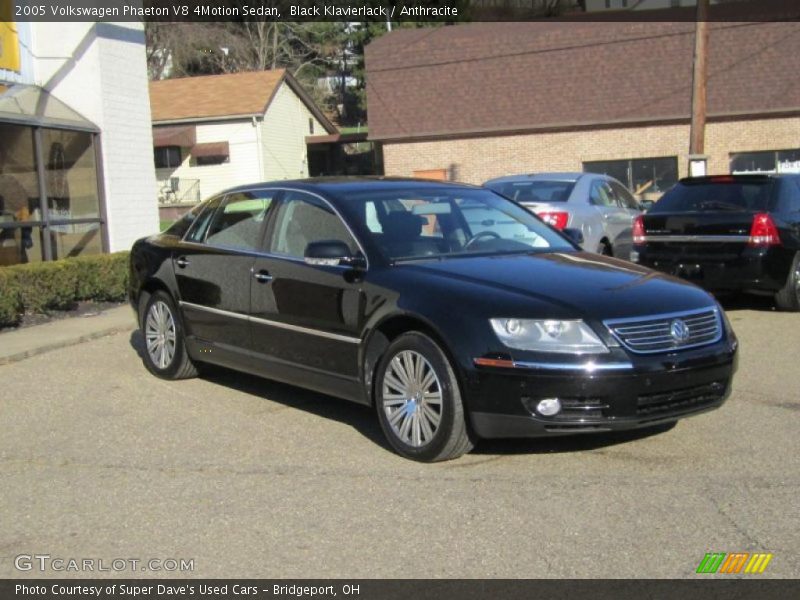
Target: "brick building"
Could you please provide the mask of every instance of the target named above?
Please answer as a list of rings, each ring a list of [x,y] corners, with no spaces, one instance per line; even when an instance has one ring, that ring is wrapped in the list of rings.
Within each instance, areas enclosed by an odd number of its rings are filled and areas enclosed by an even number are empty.
[[[368,108],[370,140],[382,142],[386,175],[443,177],[474,183],[507,174],[554,171],[597,171],[613,175],[644,196],[657,197],[688,171],[694,23],[476,23],[430,30],[402,30],[387,35],[368,46],[366,55]],[[800,26],[796,23],[716,23],[711,25],[706,151],[710,173],[754,171],[800,171],[800,80],[794,75],[796,56],[800,54]]]
[[[10,11],[14,4],[4,3],[0,15],[0,211],[0,266],[127,249],[136,238],[159,230],[147,80],[143,23],[41,22],[13,22]]]

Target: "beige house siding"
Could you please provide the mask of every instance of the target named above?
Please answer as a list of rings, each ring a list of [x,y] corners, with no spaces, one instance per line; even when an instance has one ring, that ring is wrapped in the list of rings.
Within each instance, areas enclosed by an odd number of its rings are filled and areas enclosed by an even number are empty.
[[[383,146],[385,174],[396,176],[413,176],[415,171],[446,168],[452,180],[479,184],[491,178],[510,174],[555,171],[581,171],[583,162],[588,161],[677,156],[680,177],[688,176],[689,124],[645,126],[549,133],[539,133],[400,143],[388,141]],[[730,154],[736,152],[800,148],[800,117],[708,123],[706,131],[706,153],[709,157],[708,173],[728,173]]]
[[[325,134],[326,130],[292,89],[284,82],[280,86],[268,108],[261,127],[261,142],[263,150],[263,167],[265,180],[281,180],[308,177],[307,150],[305,137],[312,134],[309,128],[309,119],[313,119],[314,127],[313,135]]]
[[[200,123],[196,125],[196,143],[222,142],[227,141],[229,145],[229,161],[218,165],[193,166],[188,149],[183,149],[183,161],[178,169],[156,169],[156,176],[159,182],[174,177],[182,178],[182,188],[192,180],[200,179],[200,194],[203,200],[229,187],[256,182],[263,179],[260,167],[260,158],[256,126],[249,120]]]

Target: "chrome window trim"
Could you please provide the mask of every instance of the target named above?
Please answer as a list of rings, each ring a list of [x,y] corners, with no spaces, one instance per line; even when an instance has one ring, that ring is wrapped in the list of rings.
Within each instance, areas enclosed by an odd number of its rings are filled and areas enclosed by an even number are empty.
[[[361,340],[360,338],[331,333],[319,330],[250,316],[234,312],[196,304],[180,300],[179,305],[182,307],[186,307],[219,315],[248,321],[252,323],[256,323],[306,334],[348,343],[360,344]]]
[[[722,339],[724,327],[720,310],[717,306],[710,306],[705,308],[692,310],[641,316],[637,317],[604,320],[603,324],[615,340],[628,351],[635,354],[667,354],[714,344]],[[714,314],[717,326],[717,334],[715,338],[695,344],[677,345],[670,348],[662,348],[655,350],[637,350],[628,345],[615,331],[614,327],[627,323],[666,320],[683,317],[697,316],[709,312]]]

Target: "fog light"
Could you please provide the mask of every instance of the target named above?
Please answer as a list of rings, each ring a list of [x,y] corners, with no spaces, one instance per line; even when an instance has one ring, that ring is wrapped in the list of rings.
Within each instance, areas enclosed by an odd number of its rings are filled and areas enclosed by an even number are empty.
[[[556,398],[546,399],[540,401],[537,405],[536,409],[538,413],[544,416],[553,416],[559,413],[561,409],[560,401]]]

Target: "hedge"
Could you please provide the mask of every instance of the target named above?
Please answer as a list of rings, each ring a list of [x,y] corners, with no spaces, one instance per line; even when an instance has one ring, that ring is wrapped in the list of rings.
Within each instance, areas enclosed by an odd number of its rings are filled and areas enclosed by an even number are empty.
[[[25,313],[41,313],[53,310],[67,310],[78,300],[121,301],[126,298],[128,275],[128,252],[71,258],[56,261],[0,267],[0,327],[17,325]]]

